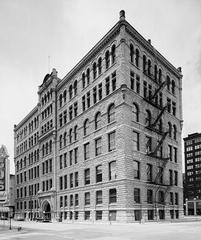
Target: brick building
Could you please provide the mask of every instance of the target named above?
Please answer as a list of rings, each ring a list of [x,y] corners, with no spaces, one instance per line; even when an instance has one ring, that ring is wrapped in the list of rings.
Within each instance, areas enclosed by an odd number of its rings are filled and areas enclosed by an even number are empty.
[[[184,192],[184,196],[186,207],[186,215],[201,215],[201,133],[192,133],[194,134],[189,134],[188,137],[184,138],[184,145],[185,167],[185,177]]]
[[[145,40],[125,19],[125,13],[121,10],[119,21],[63,79],[59,79],[54,68],[51,74],[46,75],[38,91],[38,104],[15,128],[15,162],[17,178],[16,199],[16,207],[19,215],[29,218],[44,217],[52,220],[57,219],[64,221],[123,221],[130,222],[142,220],[155,220],[183,217],[182,163],[181,156],[182,104],[182,80],[181,68],[177,69],[164,58],[152,45],[150,40]]]

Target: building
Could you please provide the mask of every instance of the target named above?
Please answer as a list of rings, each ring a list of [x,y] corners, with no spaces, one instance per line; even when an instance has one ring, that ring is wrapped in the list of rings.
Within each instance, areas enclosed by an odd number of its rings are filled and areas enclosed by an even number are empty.
[[[4,219],[9,217],[9,216],[13,215],[14,207],[14,192],[15,176],[10,174],[10,165],[8,153],[6,148],[3,144],[0,148],[0,219]],[[11,214],[11,215],[8,214],[12,213]]]
[[[125,19],[125,12],[121,11],[119,20],[115,25],[63,79],[59,79],[54,68],[51,74],[46,75],[38,91],[38,105],[14,128],[15,138],[16,194],[16,210],[18,214],[30,219],[41,218],[64,221],[122,221],[126,222],[159,220],[183,217],[182,166],[181,151],[182,111],[182,79],[181,68],[177,69],[170,63],[152,46],[151,41],[143,38]]]
[[[185,170],[185,177],[184,194],[186,210],[186,215],[201,215],[201,133],[192,133],[194,134],[189,134],[188,137],[184,138],[184,142]]]

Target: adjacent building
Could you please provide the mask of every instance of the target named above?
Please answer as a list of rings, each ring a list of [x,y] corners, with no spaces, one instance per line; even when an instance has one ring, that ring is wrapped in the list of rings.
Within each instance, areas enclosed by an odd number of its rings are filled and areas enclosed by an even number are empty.
[[[186,215],[201,215],[201,133],[192,133],[194,134],[189,134],[188,137],[184,138],[184,146],[185,166],[185,177],[184,194],[186,210]]]
[[[47,74],[38,90],[38,105],[14,128],[15,140],[16,192],[16,217],[20,216],[30,219],[43,218],[64,221],[121,221],[128,222],[161,220],[179,218],[183,216],[182,162],[181,155],[182,107],[182,79],[181,68],[176,68],[161,55],[153,46],[149,40],[144,39],[125,19],[125,12],[121,11],[119,20],[113,27],[63,79],[58,78],[55,68],[51,74]]]
[[[9,156],[6,148],[3,144],[0,148],[0,219],[5,219],[13,215],[14,207],[15,203],[14,202],[14,192],[15,176],[10,174],[10,165]]]

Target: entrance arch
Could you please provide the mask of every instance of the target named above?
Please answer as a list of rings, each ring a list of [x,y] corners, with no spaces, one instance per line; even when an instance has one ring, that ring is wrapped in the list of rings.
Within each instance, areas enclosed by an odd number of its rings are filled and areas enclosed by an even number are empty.
[[[44,220],[50,221],[51,219],[51,208],[50,204],[47,200],[43,203],[42,207],[43,215]]]

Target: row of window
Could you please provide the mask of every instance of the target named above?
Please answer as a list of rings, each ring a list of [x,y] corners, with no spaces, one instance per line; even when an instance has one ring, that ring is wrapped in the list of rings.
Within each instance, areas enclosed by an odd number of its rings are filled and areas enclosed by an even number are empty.
[[[42,107],[46,104],[50,102],[52,100],[53,90],[51,89],[49,90],[44,94],[43,95],[41,98]]]
[[[53,128],[53,120],[52,119],[48,121],[43,125],[42,124],[41,131],[41,135],[45,134],[47,132]]]
[[[39,191],[39,187],[40,187],[39,183],[35,183],[37,184],[29,185],[29,186],[28,190],[26,186],[23,188],[24,187],[18,188],[17,189],[17,199],[30,196],[37,195],[38,191]]]
[[[19,172],[17,171],[24,169],[22,168],[26,168],[27,164],[31,165],[36,162],[39,161],[39,149],[35,150],[34,151],[34,152],[29,153],[28,158],[25,156],[24,159],[19,159],[21,160],[17,161],[16,166],[16,171]],[[27,161],[27,159],[28,160],[28,164]]]
[[[53,110],[53,107],[51,103],[49,106],[48,105],[46,109],[42,111],[41,116],[42,120],[46,119],[48,117],[52,114]]]

